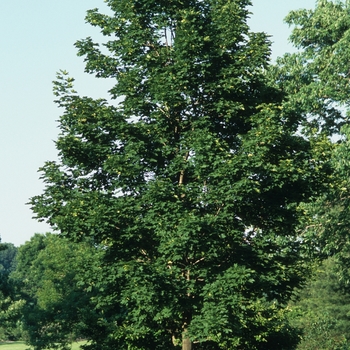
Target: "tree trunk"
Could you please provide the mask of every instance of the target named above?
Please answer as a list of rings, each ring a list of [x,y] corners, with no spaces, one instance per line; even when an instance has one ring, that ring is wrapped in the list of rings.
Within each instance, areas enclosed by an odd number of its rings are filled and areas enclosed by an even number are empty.
[[[182,345],[182,350],[192,350],[192,341],[188,338],[186,334],[183,334]]]

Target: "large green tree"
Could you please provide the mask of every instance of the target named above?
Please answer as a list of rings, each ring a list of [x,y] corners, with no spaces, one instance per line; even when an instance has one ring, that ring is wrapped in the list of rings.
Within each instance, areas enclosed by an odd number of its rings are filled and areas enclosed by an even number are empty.
[[[327,175],[326,141],[322,134],[303,136],[299,127],[308,123],[307,114],[288,103],[289,94],[278,89],[278,80],[266,77],[270,50],[267,36],[262,33],[252,33],[247,24],[249,0],[156,1],[152,0],[108,0],[112,15],[104,15],[95,10],[88,11],[87,22],[100,28],[108,40],[101,46],[89,38],[77,42],[78,54],[85,57],[86,71],[102,78],[113,78],[117,82],[109,92],[112,102],[78,95],[73,89],[73,79],[61,73],[55,83],[58,104],[64,109],[60,122],[61,133],[56,143],[60,158],[59,162],[48,162],[41,170],[46,186],[44,193],[31,199],[33,209],[39,219],[46,220],[63,235],[77,241],[87,238],[105,250],[105,261],[94,281],[98,294],[92,299],[97,311],[105,315],[105,336],[97,340],[92,336],[91,348],[106,349],[219,349],[292,349],[297,341],[296,335],[286,322],[283,310],[294,288],[304,281],[307,249],[296,228],[302,213],[298,205],[320,191]]]

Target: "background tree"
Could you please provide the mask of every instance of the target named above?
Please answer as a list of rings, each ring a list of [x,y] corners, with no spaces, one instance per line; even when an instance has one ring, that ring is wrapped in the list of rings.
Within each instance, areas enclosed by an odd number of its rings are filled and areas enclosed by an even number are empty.
[[[9,273],[15,269],[15,259],[17,252],[17,247],[16,247],[11,243],[2,243],[0,246],[0,271],[2,272]]]
[[[36,234],[18,250],[17,267],[11,278],[17,281],[17,288],[20,298],[26,301],[21,310],[23,328],[26,333],[28,344],[38,350],[43,349],[68,349],[73,341],[84,335],[88,328],[84,322],[88,319],[91,326],[97,322],[98,315],[89,309],[91,295],[85,289],[89,286],[85,281],[85,269],[92,271],[96,262],[97,250],[86,243],[73,243],[52,234],[41,235]]]
[[[302,340],[296,349],[301,350],[314,350],[318,349],[331,350],[349,349],[350,345],[350,294],[344,290],[343,285],[339,277],[339,267],[336,258],[329,258],[320,265],[316,265],[313,277],[298,294],[298,300],[290,304],[293,311],[289,316],[292,324],[302,330]]]
[[[276,79],[280,88],[287,92],[288,96],[287,100],[289,105],[303,113],[308,113],[308,126],[314,129],[319,129],[328,134],[339,133],[339,126],[347,121],[346,110],[349,103],[350,90],[348,62],[349,56],[348,40],[350,24],[349,17],[350,2],[346,1],[340,1],[318,0],[314,10],[296,10],[289,13],[285,20],[293,28],[290,40],[299,51],[292,54],[287,54],[278,59],[276,67]]]
[[[349,181],[349,139],[348,110],[350,93],[348,64],[350,51],[348,46],[350,23],[349,19],[350,3],[346,1],[334,1],[318,0],[314,10],[304,10],[292,11],[286,18],[287,23],[294,27],[291,37],[292,43],[299,49],[297,53],[285,56],[278,60],[275,77],[280,87],[289,94],[288,104],[293,109],[296,105],[301,112],[307,114],[309,123],[305,126],[311,131],[315,130],[328,136],[334,132],[339,133],[339,126],[344,124],[330,155],[333,172],[332,181],[326,192],[317,197],[312,203],[304,206],[309,218],[302,229],[304,241],[318,247],[317,253],[322,253],[321,257],[333,256],[328,265],[332,262],[332,266],[323,265],[322,272],[316,273],[316,281],[310,283],[301,296],[301,308],[304,314],[299,317],[307,332],[299,348],[325,348],[335,349],[348,347],[347,340],[341,340],[341,334],[348,338],[347,326],[342,328],[347,320],[346,312],[349,289],[349,201],[348,197]],[[329,284],[319,278],[329,276]],[[343,305],[338,304],[341,297]],[[319,124],[320,116],[324,121]],[[317,298],[313,288],[317,289]],[[328,308],[328,315],[324,312]]]
[[[15,269],[15,260],[17,252],[17,248],[11,243],[1,243],[0,246],[0,340],[14,340],[19,339],[22,335],[21,325],[19,321],[20,317],[20,310],[23,304],[23,300],[15,300],[14,285],[9,277],[11,272]]]
[[[298,205],[322,190],[326,182],[328,141],[323,135],[300,135],[300,126],[309,124],[305,114],[288,103],[288,99],[266,75],[270,50],[266,34],[250,32],[247,24],[249,0],[159,1],[108,0],[112,13],[110,17],[95,10],[89,11],[86,20],[111,39],[101,47],[90,38],[76,42],[80,55],[85,56],[86,71],[102,78],[116,78],[116,84],[109,92],[115,103],[78,96],[72,89],[73,79],[61,74],[55,83],[58,104],[65,109],[60,121],[61,134],[56,144],[60,157],[59,163],[49,162],[41,169],[46,186],[44,193],[30,200],[38,219],[46,220],[63,235],[74,241],[89,239],[105,250],[105,262],[95,283],[98,294],[93,298],[95,309],[106,314],[106,337],[98,342],[92,334],[90,348],[107,349],[192,349],[292,349],[297,341],[297,335],[288,324],[283,310],[294,288],[300,285],[306,277],[308,249],[296,229],[302,213]]]
[[[334,170],[332,182],[328,188],[326,194],[322,194],[312,205],[305,208],[309,213],[310,220],[306,226],[305,235],[311,240],[318,240],[319,248],[327,255],[338,254],[338,258],[342,259],[345,273],[348,267],[349,245],[349,202],[348,198],[349,180],[349,140],[348,111],[350,93],[349,74],[348,64],[350,55],[348,44],[350,24],[349,16],[350,6],[349,1],[334,1],[318,0],[314,10],[304,10],[292,11],[286,18],[287,23],[294,27],[291,37],[292,42],[300,51],[292,55],[286,55],[279,60],[277,69],[278,73],[275,77],[283,89],[290,93],[289,104],[294,106],[298,105],[309,117],[311,127],[324,133],[329,134],[336,130],[338,134],[337,141],[330,156],[332,158],[331,165]],[[316,119],[320,117],[326,117],[324,122],[317,124]],[[335,119],[339,122],[334,124]],[[342,124],[343,128],[339,130]]]

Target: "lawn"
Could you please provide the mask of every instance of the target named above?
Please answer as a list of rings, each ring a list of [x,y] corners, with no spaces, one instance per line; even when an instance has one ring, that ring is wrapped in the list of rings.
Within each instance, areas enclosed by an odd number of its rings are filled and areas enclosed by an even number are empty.
[[[23,342],[0,342],[0,350],[24,350],[28,349],[28,346]],[[80,349],[79,345],[84,343],[82,342],[80,343],[74,343],[72,346],[72,350],[78,350]]]

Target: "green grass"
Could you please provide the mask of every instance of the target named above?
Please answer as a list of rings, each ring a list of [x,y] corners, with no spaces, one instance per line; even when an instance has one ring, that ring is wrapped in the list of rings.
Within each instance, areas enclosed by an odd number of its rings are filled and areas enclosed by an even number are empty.
[[[24,342],[0,342],[0,350],[25,350],[29,348]],[[79,345],[84,343],[82,342],[78,343],[74,343],[72,346],[72,350],[78,350],[80,349]]]
[[[0,349],[3,350],[25,350],[27,347],[24,342],[0,342]]]
[[[0,342],[0,349],[3,350],[24,350],[28,348],[28,346],[26,346],[24,342]]]

